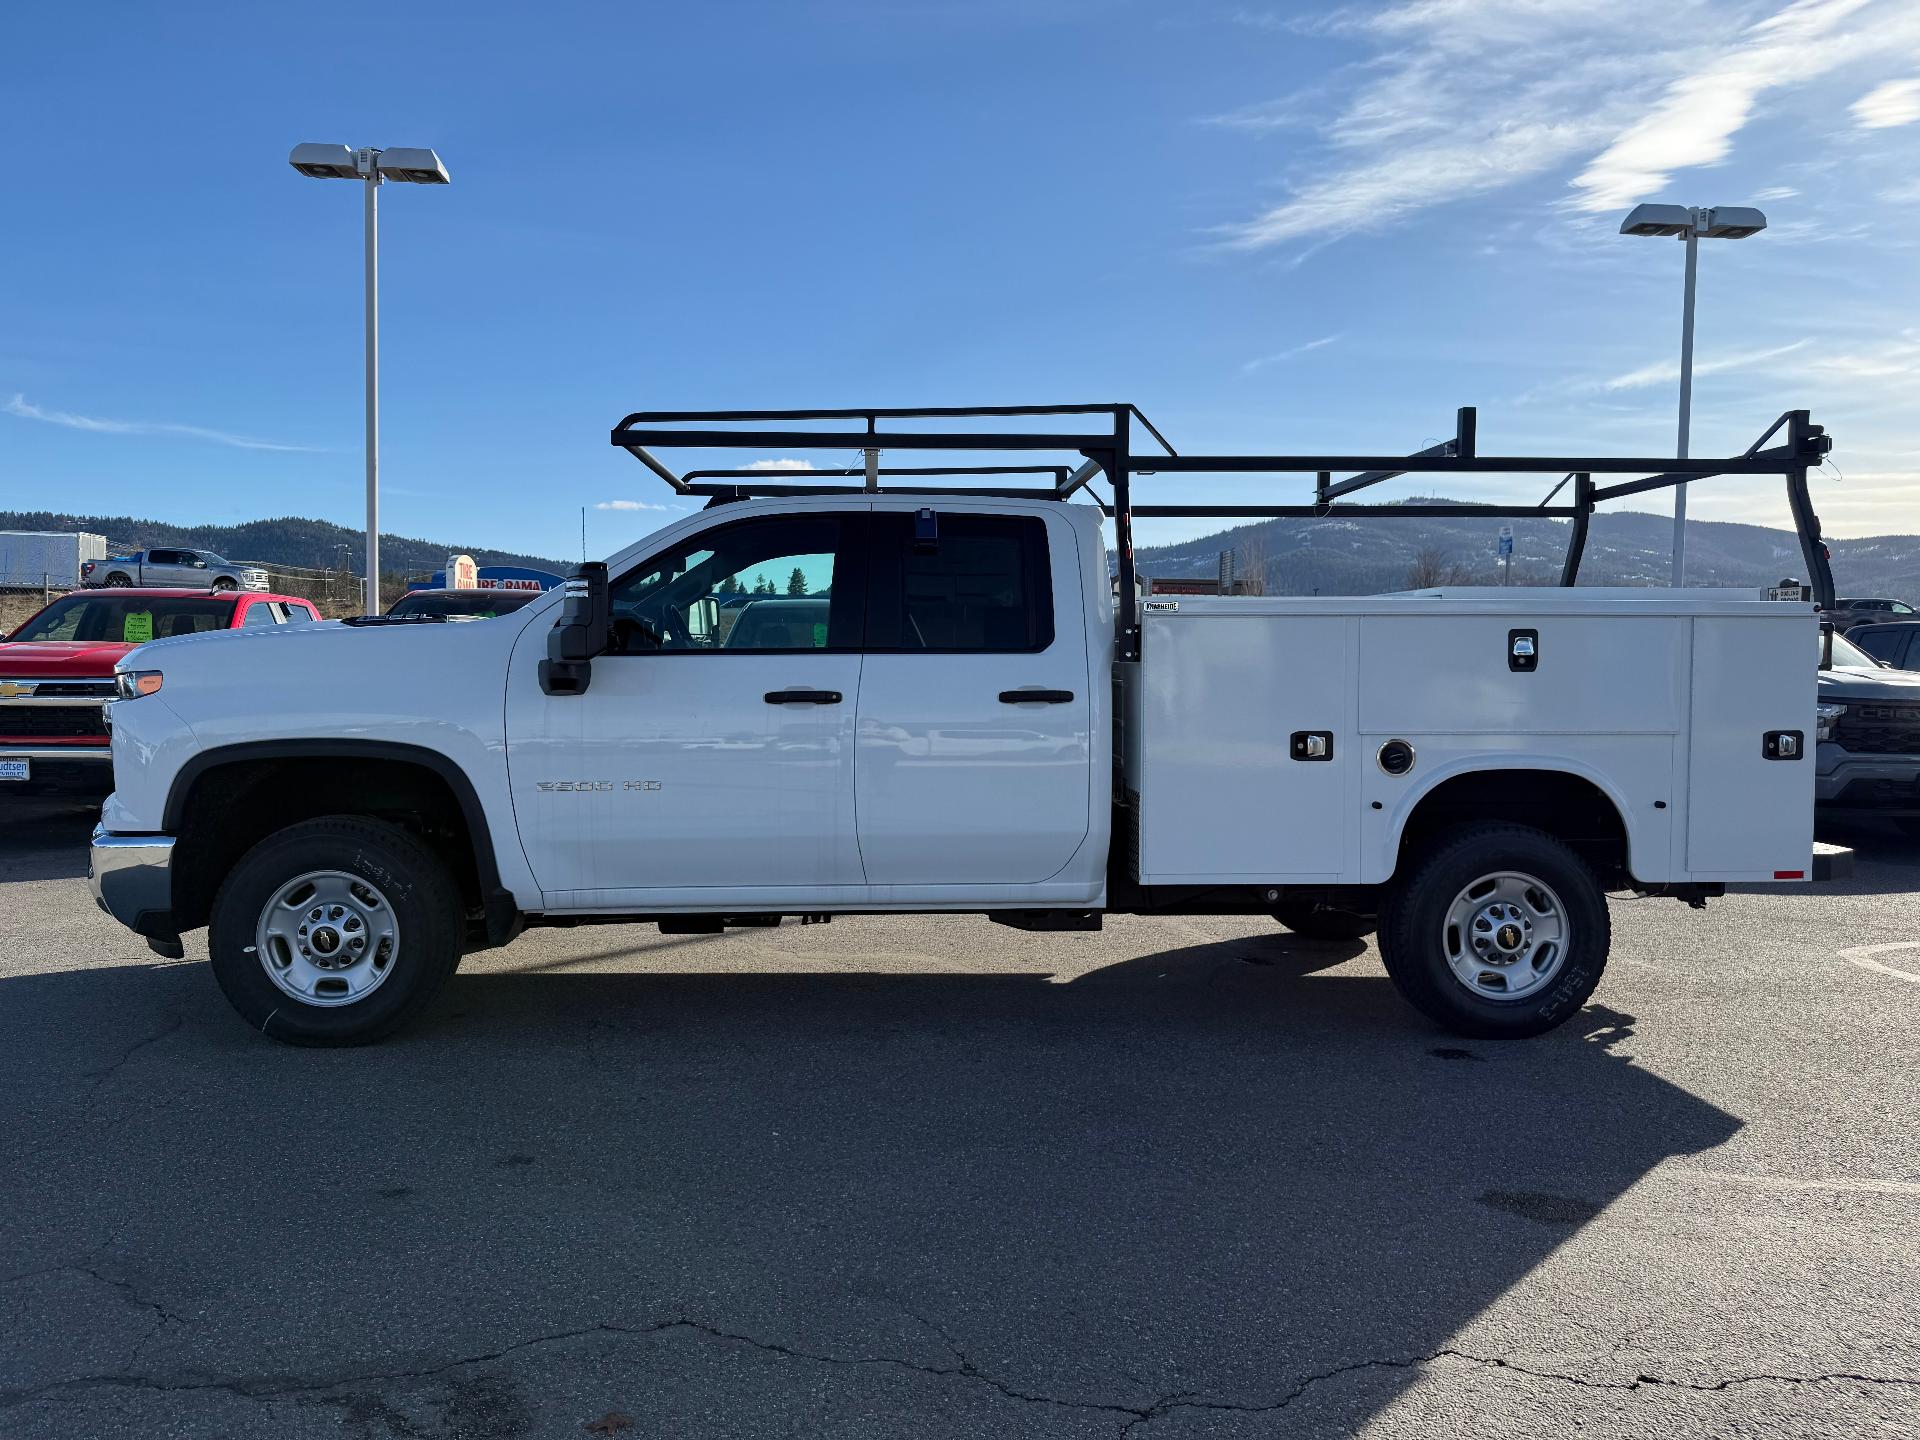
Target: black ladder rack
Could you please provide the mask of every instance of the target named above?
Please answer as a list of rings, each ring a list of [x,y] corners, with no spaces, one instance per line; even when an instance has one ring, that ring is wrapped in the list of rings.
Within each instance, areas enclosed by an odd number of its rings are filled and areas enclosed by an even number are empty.
[[[1135,517],[1228,519],[1366,517],[1561,518],[1572,523],[1560,584],[1576,583],[1591,516],[1601,502],[1722,475],[1783,476],[1815,602],[1825,610],[1834,602],[1830,565],[1808,489],[1808,474],[1831,450],[1831,441],[1804,409],[1785,412],[1741,455],[1724,457],[1492,456],[1478,453],[1476,409],[1457,411],[1454,438],[1410,455],[1179,455],[1137,407],[1123,403],[1063,405],[635,412],[612,429],[611,443],[630,452],[678,493],[718,503],[752,497],[874,493],[1068,500],[1082,492],[1115,522],[1119,563],[1116,649],[1121,660],[1138,659],[1140,634],[1132,532]],[[1421,503],[1389,504],[1339,503],[1341,497],[1403,475],[1530,474],[1563,476],[1540,504]],[[1133,504],[1135,477],[1194,474],[1312,474],[1315,498],[1308,504],[1211,505]],[[823,470],[699,469],[678,473],[655,452],[678,449],[863,451],[865,466]],[[1074,456],[1079,463],[879,465],[881,450]],[[883,480],[978,480],[1026,475],[1045,482],[1019,486],[883,484]],[[1136,421],[1166,453],[1134,453]],[[1089,486],[1096,476],[1111,485],[1112,501],[1103,503]],[[999,422],[981,429],[939,427],[946,421]],[[1595,474],[1638,477],[1596,487]],[[859,427],[807,428],[825,422],[858,422]],[[1550,503],[1570,483],[1568,503]],[[819,484],[854,477],[859,485]]]

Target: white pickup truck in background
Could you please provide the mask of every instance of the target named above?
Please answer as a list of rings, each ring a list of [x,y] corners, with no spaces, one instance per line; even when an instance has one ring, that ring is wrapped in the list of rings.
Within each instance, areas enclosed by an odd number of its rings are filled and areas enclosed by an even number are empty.
[[[1077,470],[1034,499],[1006,492],[881,490],[873,460],[864,486],[809,494],[805,484],[695,487],[628,436],[650,466],[715,504],[580,572],[562,592],[481,625],[384,620],[149,643],[124,660],[113,716],[116,786],[93,842],[92,881],[102,906],[168,953],[202,925],[220,986],[248,1022],[293,1043],[350,1043],[389,1033],[423,1008],[467,951],[508,942],[523,927],[632,917],[687,931],[876,911],[973,911],[1028,929],[1094,929],[1108,913],[1267,914],[1313,938],[1378,933],[1384,964],[1407,999],[1445,1027],[1483,1037],[1536,1035],[1575,1014],[1599,981],[1609,951],[1608,889],[1703,901],[1731,883],[1818,879],[1812,831],[1815,608],[1738,591],[1484,589],[1354,598],[1132,599],[1127,504],[1086,504]],[[1101,523],[1106,509],[1122,524],[1118,600]],[[1123,493],[1131,456],[1096,457]]]

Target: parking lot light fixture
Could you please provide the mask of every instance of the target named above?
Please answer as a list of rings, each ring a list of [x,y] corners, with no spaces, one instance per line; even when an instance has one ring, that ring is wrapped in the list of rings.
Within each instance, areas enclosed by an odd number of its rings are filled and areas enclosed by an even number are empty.
[[[366,533],[365,614],[380,614],[378,443],[377,191],[383,181],[443,185],[451,182],[448,171],[436,152],[428,148],[355,149],[342,145],[306,143],[295,146],[288,159],[292,167],[308,178],[357,180],[363,183],[365,196],[365,367]]]
[[[1675,237],[1685,241],[1685,253],[1677,456],[1684,459],[1689,453],[1693,343],[1698,239],[1745,239],[1767,228],[1766,216],[1756,208],[1727,206],[1702,208],[1666,204],[1640,204],[1630,212],[1620,226],[1621,234],[1644,237]],[[1676,485],[1670,585],[1677,588],[1684,583],[1687,483]]]

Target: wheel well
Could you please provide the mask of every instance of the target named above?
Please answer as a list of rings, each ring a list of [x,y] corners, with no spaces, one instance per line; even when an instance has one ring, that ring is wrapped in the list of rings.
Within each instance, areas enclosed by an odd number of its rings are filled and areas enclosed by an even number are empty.
[[[249,849],[267,836],[300,821],[331,815],[355,815],[388,821],[421,838],[446,861],[457,882],[473,929],[484,934],[496,881],[486,834],[476,834],[450,781],[425,764],[383,757],[305,755],[237,760],[211,766],[194,777],[175,824],[173,909],[177,928],[182,932],[206,924],[221,880]]]
[[[1501,769],[1470,772],[1443,781],[1419,801],[1403,829],[1394,873],[1404,875],[1407,860],[1425,848],[1438,833],[1464,823],[1506,821],[1539,829],[1567,843],[1591,865],[1606,888],[1620,888],[1629,882],[1627,829],[1613,801],[1591,781],[1565,772],[1535,769]]]

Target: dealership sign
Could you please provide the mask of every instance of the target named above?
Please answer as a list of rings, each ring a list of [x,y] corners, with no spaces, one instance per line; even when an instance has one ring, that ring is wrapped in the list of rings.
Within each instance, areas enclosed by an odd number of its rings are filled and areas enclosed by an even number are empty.
[[[412,587],[418,589],[473,588],[483,590],[495,589],[539,592],[558,587],[564,579],[559,574],[526,567],[504,566],[474,566],[470,557],[461,556],[451,559],[448,570],[435,573],[428,581]],[[470,568],[469,578],[462,581],[457,568],[463,559]]]

